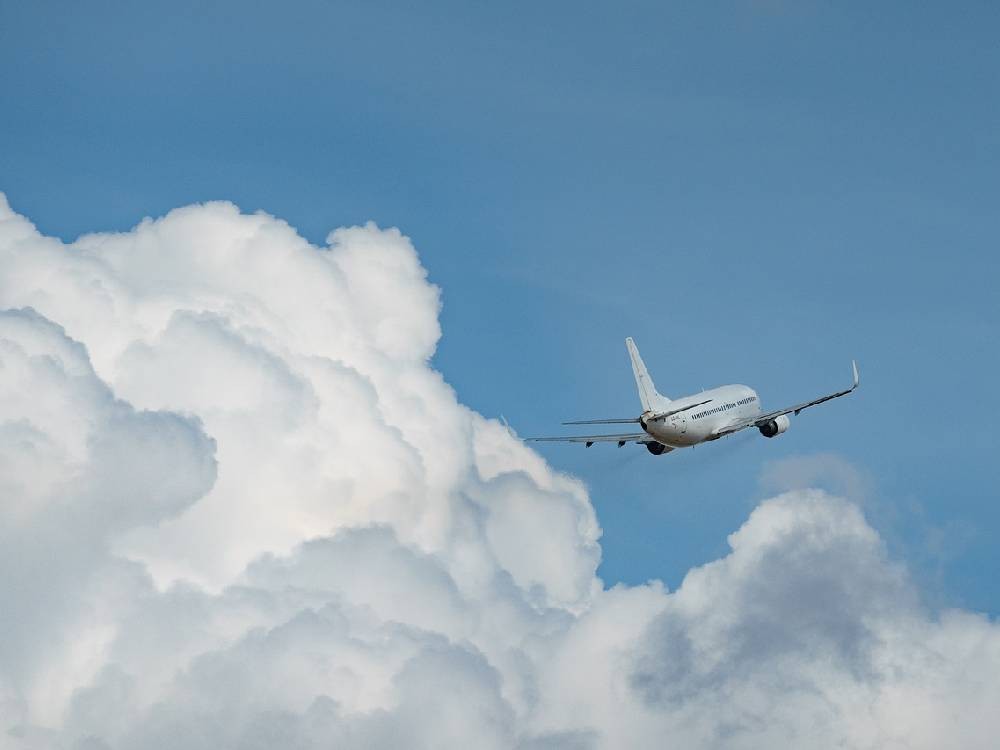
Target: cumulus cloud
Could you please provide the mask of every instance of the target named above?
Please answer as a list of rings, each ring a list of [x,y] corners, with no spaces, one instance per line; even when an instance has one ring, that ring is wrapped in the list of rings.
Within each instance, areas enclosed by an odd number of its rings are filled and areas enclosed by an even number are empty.
[[[991,708],[1000,701],[1000,628],[971,612],[930,612],[855,504],[807,486],[809,471],[782,485],[779,466],[765,481],[788,491],[761,504],[731,537],[728,556],[692,570],[674,593],[659,585],[605,588],[597,576],[600,530],[583,484],[553,470],[499,425],[470,411],[429,363],[439,337],[439,297],[406,236],[370,225],[334,231],[323,248],[312,246],[281,220],[221,203],[184,207],[120,234],[91,234],[68,244],[42,235],[0,197],[0,375],[0,747],[380,747],[595,748],[629,746],[768,747],[793,743],[821,747],[989,747],[1000,726]]]

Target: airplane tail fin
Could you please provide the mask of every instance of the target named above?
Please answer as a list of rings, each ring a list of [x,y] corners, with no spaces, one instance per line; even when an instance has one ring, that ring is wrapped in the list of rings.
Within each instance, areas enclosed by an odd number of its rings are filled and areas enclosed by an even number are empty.
[[[658,393],[652,380],[645,366],[633,339],[630,337],[626,339],[626,344],[630,357],[640,399],[644,412],[651,411],[655,412],[665,410],[672,400]]]

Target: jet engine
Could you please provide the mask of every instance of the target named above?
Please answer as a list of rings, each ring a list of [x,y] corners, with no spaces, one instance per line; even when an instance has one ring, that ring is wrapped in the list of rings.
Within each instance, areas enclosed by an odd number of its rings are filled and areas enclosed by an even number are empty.
[[[662,444],[657,442],[647,442],[646,445],[647,449],[651,454],[656,455],[660,455],[669,450],[668,446]]]
[[[787,430],[790,425],[790,418],[786,415],[781,415],[758,426],[758,428],[761,434],[766,437],[771,438],[783,433]]]

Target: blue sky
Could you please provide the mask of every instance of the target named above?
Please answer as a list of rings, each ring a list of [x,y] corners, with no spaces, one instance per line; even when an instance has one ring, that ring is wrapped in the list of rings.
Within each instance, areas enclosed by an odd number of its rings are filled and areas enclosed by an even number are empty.
[[[123,229],[187,203],[221,198],[283,217],[315,243],[337,226],[373,220],[411,235],[433,280],[443,288],[443,337],[435,362],[466,404],[489,416],[504,413],[521,434],[556,434],[562,419],[632,415],[638,407],[622,339],[634,336],[662,392],[675,396],[726,382],[748,383],[773,406],[823,393],[847,383],[851,356],[862,365],[863,388],[852,398],[805,413],[776,441],[752,435],[657,459],[637,449],[544,447],[548,460],[587,481],[604,530],[602,575],[609,582],[663,578],[672,588],[691,566],[714,558],[766,489],[758,481],[770,462],[821,453],[841,456],[863,479],[867,515],[939,603],[1000,613],[995,530],[1000,522],[994,400],[1000,306],[996,300],[1000,133],[996,5],[794,3],[774,1],[697,4],[441,3],[0,3],[0,190],[43,231],[70,239],[85,231]],[[843,481],[833,470],[819,480],[835,488]]]

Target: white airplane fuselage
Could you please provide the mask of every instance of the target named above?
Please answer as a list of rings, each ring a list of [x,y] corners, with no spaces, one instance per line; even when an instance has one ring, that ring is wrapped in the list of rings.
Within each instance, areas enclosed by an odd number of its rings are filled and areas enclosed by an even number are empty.
[[[717,429],[740,418],[754,418],[762,413],[758,396],[754,390],[744,385],[735,384],[722,386],[670,402],[670,410],[680,409],[691,404],[705,404],[662,418],[654,418],[654,411],[646,412],[640,418],[640,423],[644,431],[657,441],[671,448],[689,447],[717,437]]]

